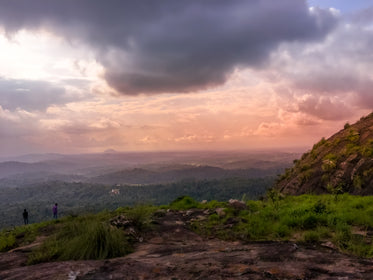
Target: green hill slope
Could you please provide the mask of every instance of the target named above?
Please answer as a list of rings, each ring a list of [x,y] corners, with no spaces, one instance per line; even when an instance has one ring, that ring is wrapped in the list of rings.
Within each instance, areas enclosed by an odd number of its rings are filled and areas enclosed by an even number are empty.
[[[312,150],[302,155],[301,160],[294,160],[294,166],[281,175],[277,181],[276,188],[283,193],[290,194],[296,194],[313,193],[317,194],[324,193],[329,193],[348,192],[354,194],[368,195],[373,194],[373,113],[366,117],[362,117],[359,121],[352,125],[346,124],[344,128],[325,141],[324,137],[318,143],[313,146]]]

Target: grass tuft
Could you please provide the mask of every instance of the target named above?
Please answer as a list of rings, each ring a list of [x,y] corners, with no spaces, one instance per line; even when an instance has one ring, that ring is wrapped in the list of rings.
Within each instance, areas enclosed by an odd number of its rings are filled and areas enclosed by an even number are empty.
[[[57,233],[51,236],[44,242],[42,246],[37,249],[29,256],[28,263],[33,264],[49,261],[60,260],[75,260],[104,259],[122,256],[130,252],[132,249],[123,231],[111,226],[106,222],[100,221],[102,220],[92,216],[85,219],[79,218],[65,222],[57,232]]]

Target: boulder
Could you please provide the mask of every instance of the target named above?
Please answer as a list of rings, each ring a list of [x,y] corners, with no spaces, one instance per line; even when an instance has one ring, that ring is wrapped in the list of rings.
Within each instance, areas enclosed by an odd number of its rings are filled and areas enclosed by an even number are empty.
[[[219,217],[224,217],[226,214],[225,209],[223,208],[216,208],[215,211]]]
[[[245,203],[245,202],[237,200],[238,199],[230,199],[229,202],[230,207],[231,207],[237,210],[243,210],[247,209],[247,207]]]

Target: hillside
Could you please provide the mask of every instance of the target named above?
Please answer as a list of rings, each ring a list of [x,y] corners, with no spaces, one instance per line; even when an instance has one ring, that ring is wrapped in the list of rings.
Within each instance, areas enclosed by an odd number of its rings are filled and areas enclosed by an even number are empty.
[[[119,184],[160,184],[176,182],[189,179],[200,180],[226,179],[229,178],[243,178],[248,179],[253,178],[257,178],[276,175],[283,171],[284,167],[275,167],[268,169],[251,168],[249,169],[224,169],[219,167],[209,166],[174,165],[152,170],[141,168],[136,168],[118,171],[93,177],[88,180],[89,183],[94,183],[114,185]]]
[[[279,177],[275,188],[283,193],[297,195],[307,193],[339,193],[348,192],[352,194],[373,195],[373,113],[366,117],[362,117],[359,121],[352,125],[346,123],[343,129],[332,136],[328,139],[321,139],[318,143],[313,146],[312,150],[302,155],[301,160],[294,160],[294,164],[292,168],[286,169],[285,173]]]
[[[331,196],[306,196],[288,197],[280,201],[250,201],[246,203],[238,201],[198,203],[189,197],[180,197],[169,205],[161,207],[145,206],[119,208],[112,212],[105,211],[97,215],[72,216],[53,221],[19,227],[0,233],[0,279],[39,279],[217,279],[372,279],[373,275],[372,229],[373,223],[369,216],[372,210],[372,197],[364,197],[344,195],[337,201]],[[354,208],[356,204],[360,205],[359,209]]]
[[[75,213],[88,212],[97,212],[106,209],[112,210],[121,205],[129,206],[141,203],[150,203],[156,205],[168,203],[181,195],[188,195],[200,200],[226,200],[232,198],[256,199],[263,195],[273,184],[277,174],[281,173],[285,168],[290,166],[292,161],[298,154],[266,151],[268,152],[175,152],[110,153],[77,155],[30,155],[8,159],[0,164],[0,212],[2,217],[0,221],[0,229],[9,226],[16,226],[22,223],[22,211],[26,208],[30,214],[30,221],[39,222],[50,218],[51,205],[58,202],[61,207],[61,216]]]
[[[284,153],[272,151],[262,152],[244,152],[135,152],[65,155],[27,155],[14,158],[0,159],[0,187],[22,187],[30,183],[44,182],[48,180],[55,180],[69,182],[81,182],[111,184],[150,184],[175,182],[186,179],[218,179],[232,177],[253,178],[277,174],[283,171],[285,167],[290,166],[293,159],[300,155],[296,153]]]

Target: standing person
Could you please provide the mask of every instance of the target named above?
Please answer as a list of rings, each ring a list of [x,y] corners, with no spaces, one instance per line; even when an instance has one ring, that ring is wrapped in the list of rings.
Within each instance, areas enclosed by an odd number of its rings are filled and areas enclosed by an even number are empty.
[[[28,223],[28,213],[26,209],[24,209],[23,214],[24,224],[27,225]]]
[[[53,218],[57,219],[57,215],[58,211],[57,207],[58,205],[56,202],[55,205],[54,205],[52,210],[53,212]]]

